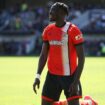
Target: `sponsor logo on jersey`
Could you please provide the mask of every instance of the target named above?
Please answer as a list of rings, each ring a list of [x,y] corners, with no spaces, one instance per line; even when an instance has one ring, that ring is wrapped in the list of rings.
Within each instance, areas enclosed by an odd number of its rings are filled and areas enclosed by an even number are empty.
[[[49,41],[50,45],[63,45],[67,44],[68,40],[68,35],[63,35],[62,40],[58,41],[59,40],[53,40]]]

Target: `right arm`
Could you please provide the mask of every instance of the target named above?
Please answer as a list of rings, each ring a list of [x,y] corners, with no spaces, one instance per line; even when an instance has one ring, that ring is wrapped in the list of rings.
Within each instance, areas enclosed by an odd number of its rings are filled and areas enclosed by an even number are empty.
[[[43,43],[41,52],[38,64],[37,75],[40,76],[46,63],[48,55],[49,48],[49,44],[47,40],[46,42]],[[36,77],[35,76],[35,80],[33,85],[33,89],[35,93],[37,93],[36,88],[37,85],[38,89],[40,84],[40,79]]]
[[[43,69],[46,63],[48,54],[49,47],[49,43],[47,41],[43,43],[41,52],[38,64],[37,74],[40,74],[41,75]]]

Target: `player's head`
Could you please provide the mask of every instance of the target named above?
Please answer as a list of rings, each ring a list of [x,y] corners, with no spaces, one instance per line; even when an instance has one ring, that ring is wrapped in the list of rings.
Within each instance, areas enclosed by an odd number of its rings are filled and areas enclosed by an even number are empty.
[[[50,9],[49,13],[49,17],[50,21],[55,21],[60,20],[66,18],[64,17],[68,15],[68,6],[66,4],[59,2],[57,2],[53,4]]]

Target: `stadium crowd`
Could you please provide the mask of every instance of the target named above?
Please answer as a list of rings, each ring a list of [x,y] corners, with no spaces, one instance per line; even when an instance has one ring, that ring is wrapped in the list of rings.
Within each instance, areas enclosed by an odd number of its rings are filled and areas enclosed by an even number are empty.
[[[0,11],[0,55],[26,55],[35,54],[39,54],[39,53],[41,49],[42,42],[41,35],[42,32],[44,27],[48,24],[49,24],[48,15],[48,11],[53,2],[49,2],[45,5],[47,6],[34,7],[27,5],[29,4],[24,3],[20,5],[16,4],[16,5],[10,8],[6,8],[6,9]],[[96,33],[99,32],[99,33],[103,32],[103,36],[105,32],[105,8],[101,6],[86,5],[82,5],[77,3],[77,4],[69,4],[70,9],[70,13],[67,19],[71,21],[72,20],[77,18],[86,11],[96,9],[90,13],[89,18],[91,22],[86,26],[82,29],[81,29],[85,35],[85,32],[89,33],[89,36],[91,36],[90,33],[92,32]],[[100,56],[105,55],[105,39],[101,40],[90,40],[89,39],[85,41],[85,51],[87,56]],[[17,37],[18,36],[23,36],[23,33],[28,33],[30,30],[33,37],[27,42],[27,40],[20,41],[18,40],[9,39],[9,38],[5,40],[6,39],[2,37],[5,36],[11,37],[11,34],[13,37],[13,35]],[[97,14],[97,17],[94,11],[98,9],[98,10],[102,9],[102,14]],[[31,48],[29,51],[29,47],[31,46]],[[9,35],[7,34],[10,33]],[[91,37],[89,38],[91,39]],[[30,43],[32,44],[29,44]]]

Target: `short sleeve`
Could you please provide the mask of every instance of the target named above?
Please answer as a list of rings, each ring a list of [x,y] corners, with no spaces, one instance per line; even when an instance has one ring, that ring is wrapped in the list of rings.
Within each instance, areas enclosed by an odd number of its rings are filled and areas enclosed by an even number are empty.
[[[43,32],[42,35],[43,42],[44,41],[48,41],[48,27],[46,27]]]
[[[73,44],[79,44],[84,42],[84,39],[82,33],[78,27],[74,25],[72,25],[69,31],[69,34]]]

